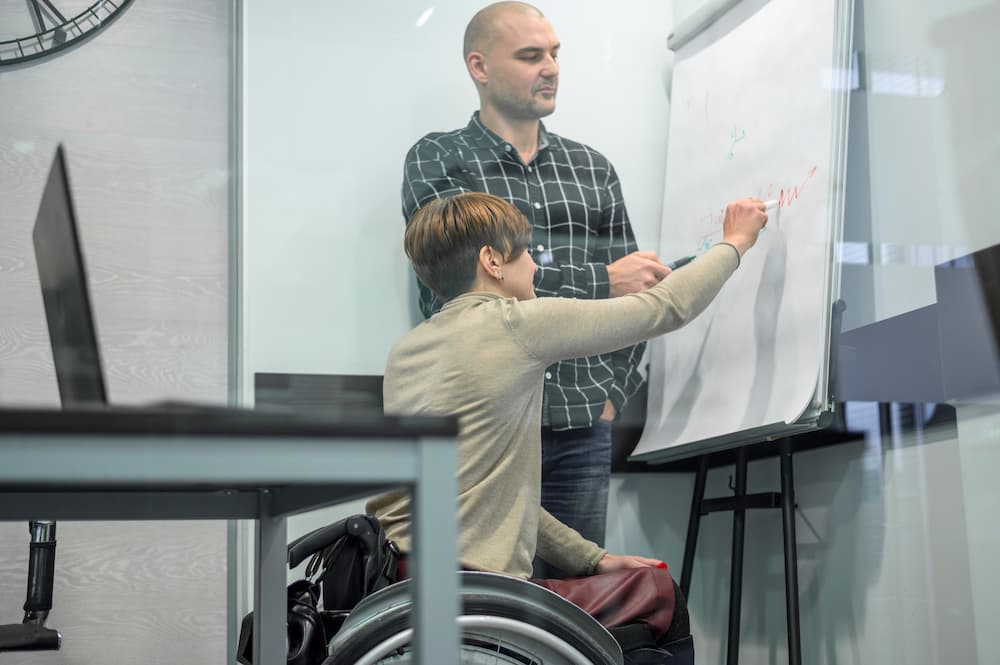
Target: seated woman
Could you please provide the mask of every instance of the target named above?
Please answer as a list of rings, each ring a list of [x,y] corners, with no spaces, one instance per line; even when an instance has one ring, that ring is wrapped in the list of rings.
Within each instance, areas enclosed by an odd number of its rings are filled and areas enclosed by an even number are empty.
[[[406,228],[404,247],[418,277],[446,303],[440,311],[402,337],[390,352],[384,378],[384,412],[395,415],[453,415],[459,419],[458,469],[459,566],[529,579],[535,555],[579,577],[537,582],[579,605],[607,627],[644,621],[657,641],[670,639],[675,587],[665,564],[655,559],[611,554],[550,516],[540,505],[540,424],[545,369],[556,361],[610,352],[677,329],[695,318],[713,299],[768,221],[763,202],[751,198],[729,204],[723,223],[723,241],[683,269],[643,292],[605,300],[535,298],[533,278],[537,268],[530,253],[531,224],[511,203],[484,193],[464,193],[430,202],[414,214]],[[411,549],[411,507],[407,491],[397,491],[374,498],[367,507],[404,554]]]

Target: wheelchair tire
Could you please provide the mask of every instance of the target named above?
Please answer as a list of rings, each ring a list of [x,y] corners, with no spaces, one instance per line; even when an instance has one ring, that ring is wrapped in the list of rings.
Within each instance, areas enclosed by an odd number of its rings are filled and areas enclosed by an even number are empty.
[[[503,637],[511,664],[530,662],[530,646],[548,648],[562,654],[563,662],[593,665],[623,665],[623,656],[617,643],[607,630],[581,609],[550,591],[526,581],[488,573],[460,572],[462,612],[460,620],[464,653],[488,648],[490,623],[495,631],[508,632],[518,638]],[[411,633],[410,581],[403,581],[362,599],[330,644],[329,656],[322,665],[353,665],[359,662],[380,662],[378,658],[389,658],[383,662],[409,662],[405,657]],[[493,617],[480,623],[477,631],[469,617]],[[494,658],[504,655],[494,647]],[[526,645],[524,649],[518,649],[518,639]],[[388,642],[384,650],[377,646]]]

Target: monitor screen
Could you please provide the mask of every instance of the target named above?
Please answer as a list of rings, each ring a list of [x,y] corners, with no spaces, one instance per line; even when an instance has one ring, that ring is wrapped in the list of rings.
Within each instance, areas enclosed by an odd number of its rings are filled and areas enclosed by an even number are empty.
[[[79,239],[63,149],[58,146],[42,197],[33,232],[33,241],[61,402],[64,407],[100,404],[107,402],[93,314],[91,309],[84,261]]]

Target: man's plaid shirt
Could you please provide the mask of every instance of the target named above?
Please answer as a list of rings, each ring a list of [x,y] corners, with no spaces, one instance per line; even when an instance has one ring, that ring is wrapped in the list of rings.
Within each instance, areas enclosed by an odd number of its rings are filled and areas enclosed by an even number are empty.
[[[591,299],[609,297],[608,264],[637,249],[617,176],[610,162],[594,149],[540,129],[538,151],[527,166],[514,148],[482,124],[477,111],[465,128],[447,133],[432,133],[419,140],[407,154],[402,189],[403,214],[406,221],[428,200],[467,191],[489,192],[513,203],[533,224],[532,252],[539,269],[534,281],[537,295]],[[639,387],[643,378],[637,369],[645,346],[641,344],[609,354],[559,362],[546,370],[543,423],[557,430],[591,426],[599,417],[608,398],[620,413],[625,402]],[[428,288],[420,283],[420,307],[427,318],[442,305]]]

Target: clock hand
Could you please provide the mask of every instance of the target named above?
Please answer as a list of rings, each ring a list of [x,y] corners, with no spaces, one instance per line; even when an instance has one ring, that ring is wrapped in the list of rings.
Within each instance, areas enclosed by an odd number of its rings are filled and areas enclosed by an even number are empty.
[[[40,8],[38,0],[31,0],[31,6],[34,12],[34,16],[36,33],[43,33],[46,29],[44,18]]]
[[[67,23],[67,20],[52,3],[51,0],[41,0],[48,8],[59,20],[63,24]],[[37,10],[38,6],[38,0],[32,0]]]
[[[56,27],[53,37],[54,44],[58,45],[64,43],[67,36],[67,32],[62,26],[68,23],[66,19],[50,0],[41,0],[49,11],[59,20],[53,23]],[[41,6],[39,0],[30,0],[31,6],[33,10],[36,27],[36,33],[41,34],[47,32],[47,28],[44,14]]]

